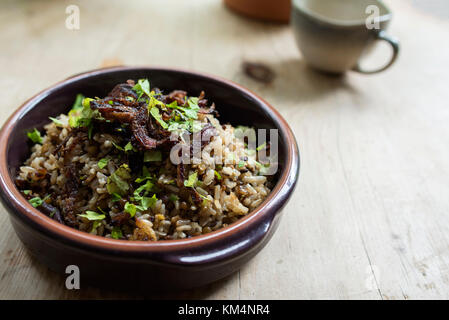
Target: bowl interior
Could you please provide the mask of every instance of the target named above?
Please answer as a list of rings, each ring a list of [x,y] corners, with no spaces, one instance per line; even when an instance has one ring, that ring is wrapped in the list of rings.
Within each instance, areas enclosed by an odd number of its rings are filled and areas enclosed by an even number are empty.
[[[89,97],[104,97],[116,84],[124,82],[129,79],[135,79],[148,78],[152,87],[158,87],[164,92],[179,89],[187,91],[189,95],[197,96],[204,90],[210,103],[214,101],[220,115],[219,119],[222,124],[229,123],[233,125],[241,125],[250,126],[259,129],[278,129],[278,158],[279,164],[274,180],[277,181],[285,166],[287,150],[286,139],[286,130],[267,106],[249,92],[232,83],[204,75],[168,69],[136,68],[118,68],[120,69],[102,70],[79,75],[54,86],[31,99],[17,121],[8,140],[7,153],[7,159],[10,177],[14,179],[18,169],[30,154],[30,143],[26,133],[34,128],[41,130],[43,126],[49,122],[49,116],[54,117],[62,113],[67,113],[70,109],[77,94],[81,93]]]

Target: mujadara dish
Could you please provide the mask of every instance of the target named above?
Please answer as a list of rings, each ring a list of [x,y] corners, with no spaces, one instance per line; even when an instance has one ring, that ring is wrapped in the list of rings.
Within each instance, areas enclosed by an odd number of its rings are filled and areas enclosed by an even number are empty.
[[[116,239],[152,241],[187,238],[207,233],[227,226],[253,210],[266,198],[272,188],[270,178],[263,172],[266,167],[258,160],[258,152],[263,149],[269,152],[270,144],[266,142],[251,149],[245,135],[239,136],[236,132],[248,129],[219,123],[215,105],[207,102],[203,91],[196,97],[188,96],[187,92],[180,90],[165,93],[157,88],[151,88],[148,79],[141,79],[136,82],[132,80],[116,85],[105,98],[86,98],[79,93],[70,112],[51,118],[41,133],[37,128],[27,133],[31,144],[31,155],[20,168],[15,180],[17,187],[33,206],[60,223],[96,235]],[[186,153],[190,155],[200,150],[200,156],[190,161],[181,161]],[[194,139],[199,134],[202,139]]]

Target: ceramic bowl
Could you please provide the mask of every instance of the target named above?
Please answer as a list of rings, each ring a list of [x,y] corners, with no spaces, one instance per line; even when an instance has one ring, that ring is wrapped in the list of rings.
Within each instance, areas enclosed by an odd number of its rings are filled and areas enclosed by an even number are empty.
[[[83,73],[62,81],[39,93],[24,103],[5,123],[0,133],[0,195],[4,206],[8,211],[12,225],[19,238],[35,257],[56,272],[64,274],[68,265],[79,266],[82,284],[133,290],[163,289],[170,290],[190,288],[207,284],[233,273],[264,247],[273,234],[279,222],[281,211],[294,191],[299,172],[299,157],[297,145],[293,134],[287,123],[275,109],[255,94],[230,81],[207,75],[175,69],[140,67],[117,67]],[[40,129],[49,121],[47,117],[67,112],[79,92],[87,96],[105,96],[115,84],[127,81],[127,79],[149,78],[152,84],[164,90],[183,89],[194,95],[204,90],[209,100],[216,103],[222,123],[228,122],[235,125],[248,125],[258,128],[275,128],[279,130],[279,169],[275,178],[276,184],[267,198],[258,208],[232,225],[208,234],[181,240],[171,240],[155,242],[131,241],[110,239],[89,234],[58,223],[31,206],[14,185],[13,179],[19,167],[30,153],[26,132],[36,127]]]

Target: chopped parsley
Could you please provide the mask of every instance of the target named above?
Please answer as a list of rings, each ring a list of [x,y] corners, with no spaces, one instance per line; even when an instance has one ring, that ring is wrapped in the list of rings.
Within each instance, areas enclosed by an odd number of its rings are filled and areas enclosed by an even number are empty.
[[[100,169],[102,169],[107,166],[108,163],[110,159],[108,158],[103,158],[99,160],[97,164]]]
[[[121,231],[120,227],[117,226],[113,227],[113,228],[111,232],[111,237],[114,239],[119,239],[123,237],[122,231]]]
[[[151,180],[147,180],[145,184],[142,185],[134,191],[134,198],[138,200],[140,200],[142,196],[141,194],[143,191],[145,196],[148,192],[151,192],[154,186],[154,184]]]
[[[184,186],[187,187],[194,187],[198,181],[197,174],[197,172],[193,172],[195,173],[190,174],[187,181],[186,179],[184,182]]]
[[[136,179],[135,182],[140,183],[144,182],[144,181],[153,179],[153,178],[149,172],[147,168],[148,167],[143,166],[142,171],[142,176]]]
[[[197,110],[196,110],[189,108],[179,106],[178,109],[184,111],[184,113],[188,118],[193,119],[198,119],[198,117]]]
[[[133,146],[132,146],[131,142],[128,142],[125,146],[123,150],[126,152],[128,151],[132,151],[133,150]]]
[[[194,132],[201,130],[200,124],[192,121],[198,119],[198,111],[200,108],[198,104],[200,98],[196,97],[192,97],[188,98],[184,106],[178,106],[177,101],[174,101],[169,104],[164,104],[161,100],[156,99],[154,91],[150,91],[150,85],[148,79],[140,79],[133,89],[138,95],[138,99],[142,101],[145,94],[148,98],[146,100],[149,113],[163,128],[169,131],[173,131],[184,130]],[[161,115],[160,109],[165,110],[172,109],[170,120],[164,120]]]
[[[119,150],[121,151],[125,151],[124,148],[112,141],[111,141],[114,147]]]
[[[77,120],[77,126],[80,127],[88,127],[90,126],[92,121],[92,117],[93,117],[95,112],[99,113],[98,112],[97,110],[92,110],[90,107],[90,102],[94,100],[94,99],[89,98],[85,98],[82,102],[83,109],[81,110],[81,114],[79,118]]]
[[[41,138],[41,133],[36,128],[32,131],[27,133],[28,138],[30,138],[31,139],[33,143],[37,143],[42,144],[43,140],[42,136]]]
[[[191,132],[194,133],[201,131],[202,127],[202,123],[199,121],[194,120],[190,120],[189,123],[189,127]]]
[[[85,96],[81,94],[77,94],[74,104],[73,104],[71,109],[73,110],[82,109],[83,107],[82,103],[85,98]]]
[[[36,208],[42,205],[50,196],[51,195],[47,195],[44,199],[42,199],[39,197],[34,197],[29,200],[29,203],[35,208]]]
[[[200,193],[197,194],[203,199],[202,205],[205,206],[210,199]]]
[[[148,109],[150,109],[158,105],[164,110],[166,110],[166,105],[161,101],[157,100],[154,96],[154,91],[152,91],[151,94],[150,99],[147,101],[148,105]]]
[[[86,218],[90,221],[102,220],[106,217],[105,216],[104,214],[100,214],[96,212],[87,210],[85,213],[86,214],[80,214],[79,216]]]
[[[70,127],[74,128],[78,126],[78,122],[79,112],[77,109],[73,109],[69,111],[68,116],[69,114],[69,119],[68,124],[69,122]]]
[[[136,189],[133,194],[133,200],[140,202],[140,205],[136,205],[136,208],[140,211],[145,211],[149,209],[147,208],[153,207],[157,200],[158,200],[155,193],[152,197],[147,196],[150,193],[154,193],[155,191],[154,179],[149,173],[147,168],[143,166],[143,177],[136,179],[137,184],[144,181],[147,181]]]
[[[49,119],[53,121],[56,125],[61,126],[63,126],[64,125],[62,121],[58,119],[53,117],[49,117]]]
[[[92,226],[92,228],[90,232],[92,233],[96,231],[97,228],[101,225],[101,221],[97,220],[95,221],[93,221]]]
[[[178,122],[172,121],[171,123],[170,121],[169,127],[166,129],[171,132],[176,131],[180,131],[185,130],[187,131],[191,129],[191,126],[189,122],[188,121],[182,122]]]
[[[88,127],[88,136],[91,140],[93,129],[93,124],[92,119],[94,118],[99,119],[103,119],[100,114],[98,110],[92,110],[89,103],[95,100],[91,98],[84,98],[81,103],[81,107],[78,105],[69,112],[69,125],[74,128],[79,127]]]
[[[142,211],[148,210],[149,208],[153,207],[158,199],[157,198],[155,193],[152,197],[142,197],[141,201],[141,205],[140,209],[144,209]]]
[[[149,98],[150,96],[150,84],[148,80],[149,79],[139,79],[137,84],[132,88],[138,95],[138,99],[140,99],[145,93]]]
[[[184,117],[191,120],[195,120],[198,119],[198,111],[200,108],[198,105],[198,98],[196,97],[190,97],[187,101],[188,107],[179,106],[175,105],[171,106],[171,107],[184,112],[180,115]]]
[[[160,114],[159,109],[157,107],[153,106],[153,107],[149,109],[150,114],[155,118],[164,129],[167,129],[169,126],[162,118]]]
[[[188,104],[190,107],[191,108],[195,110],[199,110],[199,104],[198,106],[199,98],[197,97],[190,97],[188,100]]]
[[[136,213],[137,210],[136,205],[128,202],[127,201],[124,207],[124,211],[130,214],[131,217],[134,217]]]
[[[115,193],[112,193],[112,202],[116,202],[121,200],[122,198],[119,194]]]
[[[123,164],[112,174],[108,177],[107,185],[107,189],[110,194],[112,194],[116,193],[123,196],[123,195],[127,194],[128,191],[130,187],[129,185],[129,181],[131,178],[130,170],[128,166],[129,165]]]

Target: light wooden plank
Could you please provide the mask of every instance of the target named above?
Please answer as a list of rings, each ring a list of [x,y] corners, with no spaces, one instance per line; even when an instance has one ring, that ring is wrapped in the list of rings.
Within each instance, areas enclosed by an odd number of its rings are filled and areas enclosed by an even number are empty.
[[[65,7],[74,1],[0,1],[0,41],[3,45],[0,55],[0,100],[0,123],[4,122],[18,105],[33,94],[72,74],[106,65],[156,65],[181,67],[218,75],[235,81],[258,93],[277,108],[290,124],[298,140],[302,155],[301,174],[298,188],[284,211],[279,229],[265,249],[237,273],[215,284],[188,292],[173,294],[148,293],[147,297],[218,299],[414,299],[449,298],[449,196],[449,126],[448,89],[449,44],[441,40],[449,38],[449,20],[422,11],[407,0],[388,1],[396,15],[389,31],[401,40],[402,50],[399,61],[389,70],[378,75],[366,76],[350,73],[343,77],[329,77],[315,72],[306,66],[295,44],[289,27],[247,20],[228,11],[220,1],[208,0],[182,1],[79,1],[81,12],[81,30],[71,31],[64,27]],[[3,208],[0,212],[0,299],[52,299],[141,298],[145,297],[90,288],[70,292],[64,288],[64,278],[53,273],[29,256],[12,230],[6,213]],[[243,61],[261,62],[274,70],[277,76],[272,84],[262,84],[247,77],[239,67]],[[384,60],[382,48],[373,59],[373,64]]]

